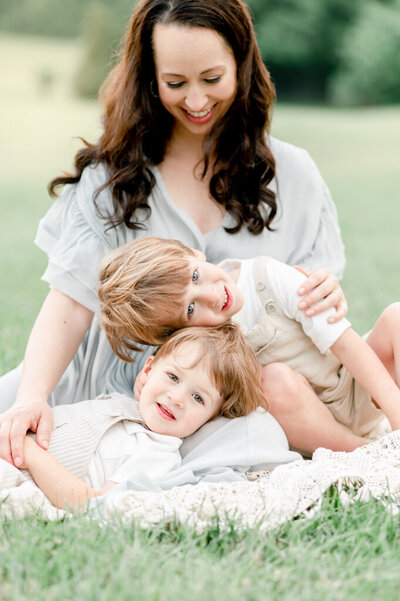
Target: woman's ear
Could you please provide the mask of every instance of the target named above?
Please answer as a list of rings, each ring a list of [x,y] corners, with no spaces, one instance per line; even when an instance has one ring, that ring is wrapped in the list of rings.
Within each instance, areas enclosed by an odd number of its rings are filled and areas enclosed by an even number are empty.
[[[191,248],[192,252],[193,252],[194,256],[203,261],[206,261],[206,257],[204,253],[201,251],[197,249]]]

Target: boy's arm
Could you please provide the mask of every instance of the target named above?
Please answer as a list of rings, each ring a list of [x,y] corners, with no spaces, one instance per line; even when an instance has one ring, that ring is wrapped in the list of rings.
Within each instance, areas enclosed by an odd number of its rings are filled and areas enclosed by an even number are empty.
[[[378,357],[369,345],[349,327],[330,348],[330,349],[347,369],[358,383],[370,394],[372,398],[380,407],[388,418],[393,430],[400,428],[400,390]]]
[[[48,452],[39,447],[31,437],[26,436],[24,449],[25,455],[25,462],[23,467],[29,470],[35,482],[53,505],[61,509],[75,508],[79,507],[83,508],[89,499],[104,494],[116,484],[111,483],[107,483],[100,491],[96,491],[91,487],[75,476],[65,468]]]

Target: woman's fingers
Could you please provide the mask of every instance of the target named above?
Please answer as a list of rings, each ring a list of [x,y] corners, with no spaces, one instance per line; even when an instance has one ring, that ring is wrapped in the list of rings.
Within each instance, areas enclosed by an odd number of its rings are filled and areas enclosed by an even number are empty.
[[[13,406],[6,412],[0,416],[0,458],[1,458],[18,467],[24,463],[24,441],[27,431],[30,430],[37,432],[38,442],[43,448],[47,448],[53,421],[52,411],[48,404],[42,402],[40,403],[32,403],[25,405]]]
[[[10,440],[10,431],[12,423],[12,420],[8,418],[3,414],[0,419],[0,457],[6,461],[12,464],[13,462],[11,453]]]
[[[298,292],[302,297],[298,304],[299,308],[304,311],[307,316],[312,316],[327,310],[333,307],[336,309],[336,313],[330,315],[328,319],[329,323],[335,323],[344,317],[347,313],[348,308],[344,294],[337,278],[325,269],[317,269],[311,273],[299,288]]]

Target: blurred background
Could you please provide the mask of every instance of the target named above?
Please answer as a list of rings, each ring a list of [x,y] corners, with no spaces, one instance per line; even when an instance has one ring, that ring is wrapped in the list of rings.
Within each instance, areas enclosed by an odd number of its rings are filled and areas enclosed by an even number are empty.
[[[309,150],[330,187],[337,206],[347,253],[348,265],[343,284],[351,306],[350,317],[359,332],[369,329],[385,305],[400,298],[399,205],[398,185],[400,173],[400,0],[249,0],[262,55],[276,85],[278,98],[273,121],[273,134]],[[96,101],[99,86],[111,67],[134,3],[130,0],[0,0],[0,335],[0,372],[10,368],[22,355],[27,335],[48,288],[39,280],[47,259],[32,244],[38,222],[52,202],[46,191],[47,182],[62,171],[71,169],[74,154],[82,144],[78,136],[94,141],[99,136],[101,108]]]

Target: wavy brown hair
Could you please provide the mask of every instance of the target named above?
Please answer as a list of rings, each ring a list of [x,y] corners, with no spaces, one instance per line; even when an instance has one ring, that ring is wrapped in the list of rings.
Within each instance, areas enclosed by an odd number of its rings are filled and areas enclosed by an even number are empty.
[[[145,209],[150,214],[148,199],[156,180],[149,167],[161,163],[171,134],[173,119],[150,89],[155,79],[152,38],[155,23],[175,23],[190,27],[201,27],[213,30],[220,34],[232,49],[237,66],[237,91],[235,99],[228,111],[205,137],[203,142],[204,160],[203,178],[211,170],[210,195],[234,217],[236,225],[226,230],[234,234],[245,224],[251,233],[260,234],[266,226],[268,230],[277,210],[275,194],[266,187],[275,176],[275,161],[266,141],[275,94],[275,90],[258,48],[250,14],[243,0],[141,0],[134,10],[119,59],[100,90],[105,109],[103,117],[104,132],[96,144],[86,143],[75,155],[75,174],[66,174],[51,180],[49,190],[54,197],[58,186],[79,181],[85,167],[105,162],[110,177],[98,191],[110,186],[113,195],[114,214],[107,222],[113,226],[124,224],[132,230],[145,226],[137,220],[137,209]]]

